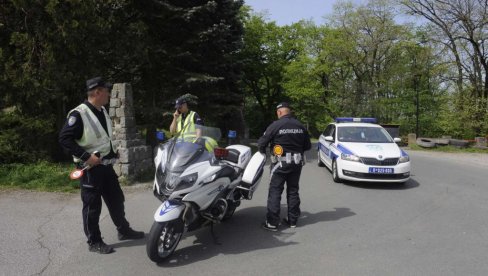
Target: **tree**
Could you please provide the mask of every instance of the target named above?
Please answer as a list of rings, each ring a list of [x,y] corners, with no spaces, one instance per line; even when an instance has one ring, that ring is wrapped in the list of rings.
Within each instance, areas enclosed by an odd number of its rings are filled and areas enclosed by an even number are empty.
[[[275,22],[265,22],[263,15],[259,15],[245,12],[244,17],[244,23],[245,31],[243,39],[244,43],[244,47],[239,55],[243,63],[243,67],[242,86],[248,98],[246,102],[246,110],[248,110],[247,118],[253,121],[254,124],[251,129],[251,135],[255,137],[260,136],[266,127],[276,116],[274,112],[276,104],[287,99],[283,92],[283,87],[282,83],[285,66],[289,64],[298,54],[297,37],[297,32],[293,27],[287,26],[282,27],[277,26]],[[257,120],[250,119],[255,117]]]
[[[142,69],[144,73],[137,87],[139,102],[143,109],[139,110],[138,117],[154,128],[155,122],[161,122],[161,114],[165,111],[172,113],[174,100],[181,95],[190,93],[198,97],[198,105],[194,106],[201,114],[208,123],[221,127],[224,131],[237,128],[238,133],[243,133],[243,119],[241,113],[243,98],[242,92],[238,88],[237,83],[240,76],[240,63],[237,58],[237,53],[241,47],[242,25],[238,14],[243,1],[224,0],[214,1],[193,1],[147,0],[142,2],[135,2],[135,8],[139,11],[141,19],[147,27],[150,37],[146,62]],[[161,127],[167,127],[171,118],[167,116]]]
[[[130,58],[117,63],[117,57],[112,54],[117,49],[112,43],[119,45],[116,40],[121,33],[118,26],[123,25],[117,16],[124,13],[119,11],[126,5],[125,1],[106,1],[102,3],[95,1],[76,1],[64,2],[48,0],[32,2],[18,1],[3,1],[0,10],[0,86],[2,90],[2,108],[8,107],[11,112],[5,116],[15,115],[22,120],[35,119],[41,129],[30,129],[37,135],[35,141],[29,141],[29,137],[21,136],[21,144],[27,146],[16,150],[27,152],[30,160],[53,157],[58,158],[60,152],[57,143],[56,134],[66,115],[67,110],[83,98],[84,80],[97,75],[114,76],[117,68],[123,68],[125,62],[132,62]],[[44,131],[47,127],[48,133]]]
[[[113,82],[129,82],[134,85],[137,123],[153,125],[161,121],[161,113],[174,109],[172,103],[178,95],[192,92],[200,98],[199,106],[207,122],[223,128],[242,128],[242,115],[234,110],[242,108],[243,96],[237,85],[240,74],[240,64],[236,57],[241,47],[242,25],[238,14],[243,1],[225,0],[168,1],[146,0],[68,1],[44,0],[30,3],[25,1],[3,1],[0,7],[0,87],[2,94],[0,101],[0,128],[10,127],[12,121],[27,122],[32,119],[39,123],[28,123],[15,133],[34,132],[39,136],[26,137],[17,135],[0,136],[0,145],[18,145],[15,150],[19,153],[16,161],[23,162],[50,158],[61,159],[60,150],[57,141],[57,131],[65,119],[66,113],[85,97],[85,80],[97,76],[103,76]],[[20,141],[13,143],[14,137],[19,137]]]
[[[460,98],[456,109],[460,114],[464,114],[461,119],[467,123],[476,135],[480,135],[484,131],[488,131],[488,123],[484,120],[488,111],[488,53],[485,45],[488,38],[487,28],[488,24],[488,2],[481,0],[452,1],[430,0],[404,0],[403,4],[411,13],[424,17],[431,23],[433,28],[439,30],[444,35],[438,40],[440,44],[447,46],[451,53],[457,68],[457,76],[456,81],[457,89],[455,93]],[[472,104],[476,104],[476,108],[467,108]]]

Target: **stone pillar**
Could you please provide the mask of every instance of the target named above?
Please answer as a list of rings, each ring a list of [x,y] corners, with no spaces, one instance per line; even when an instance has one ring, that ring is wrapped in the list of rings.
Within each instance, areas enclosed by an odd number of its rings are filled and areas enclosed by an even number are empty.
[[[408,146],[410,146],[416,144],[416,134],[414,133],[409,133],[407,137],[408,137]]]
[[[119,161],[114,165],[114,169],[119,178],[124,177],[128,179],[132,179],[152,167],[152,153],[149,146],[145,146],[145,142],[137,131],[134,114],[132,89],[130,84],[126,83],[118,83],[113,86],[111,96],[109,114],[112,119],[114,143],[119,153]]]

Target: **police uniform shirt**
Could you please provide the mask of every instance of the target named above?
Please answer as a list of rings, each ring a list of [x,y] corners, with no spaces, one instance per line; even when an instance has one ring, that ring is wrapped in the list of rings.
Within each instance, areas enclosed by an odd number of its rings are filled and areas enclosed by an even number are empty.
[[[75,140],[79,140],[83,135],[84,125],[80,113],[74,109],[70,114],[65,124],[61,130],[59,136],[59,141],[62,146],[67,149],[70,154],[75,156],[79,158],[84,161],[88,160],[91,155],[91,153],[86,152],[83,148],[76,143]],[[102,126],[108,135],[107,126],[105,116],[103,110],[98,111],[91,103],[86,100],[84,104],[88,106],[93,113],[95,114]],[[116,155],[111,148],[111,152],[102,159],[108,159],[115,158]]]
[[[272,123],[266,130],[262,137],[258,141],[258,145],[260,153],[266,153],[266,147],[270,142],[272,149],[276,145],[280,145],[283,149],[284,153],[299,153],[303,154],[303,152],[310,149],[311,147],[310,137],[308,132],[302,123],[301,123],[290,114],[287,114]]]

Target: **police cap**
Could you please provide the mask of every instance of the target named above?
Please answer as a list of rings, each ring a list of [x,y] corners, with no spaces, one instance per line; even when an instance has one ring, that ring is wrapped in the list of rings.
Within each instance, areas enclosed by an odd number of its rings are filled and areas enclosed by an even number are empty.
[[[111,83],[107,82],[100,77],[96,77],[86,81],[87,92],[98,87],[104,87],[109,89],[110,90],[111,90],[113,86]]]
[[[281,108],[287,108],[291,109],[291,107],[288,102],[282,102],[280,103],[276,106],[276,108],[277,110]]]
[[[183,105],[185,103],[187,103],[186,97],[182,97],[184,96],[180,97],[175,101],[175,108],[180,108],[182,104]]]

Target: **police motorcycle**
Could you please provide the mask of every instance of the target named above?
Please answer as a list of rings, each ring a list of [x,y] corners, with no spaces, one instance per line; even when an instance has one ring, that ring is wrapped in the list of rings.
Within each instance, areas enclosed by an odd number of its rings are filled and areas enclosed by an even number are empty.
[[[159,145],[155,159],[156,173],[153,188],[153,193],[162,203],[154,215],[154,221],[147,240],[146,249],[149,258],[156,263],[162,262],[174,252],[180,240],[185,233],[210,225],[224,221],[232,216],[243,199],[250,200],[261,179],[266,156],[258,152],[251,157],[251,149],[243,145],[231,145],[224,148],[216,147],[221,135],[220,129],[203,126],[198,128],[201,133],[197,139],[194,134],[186,135],[184,130],[177,134],[166,143]]]

